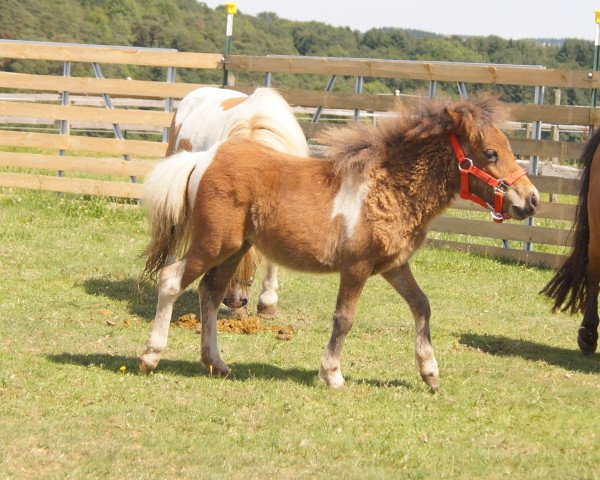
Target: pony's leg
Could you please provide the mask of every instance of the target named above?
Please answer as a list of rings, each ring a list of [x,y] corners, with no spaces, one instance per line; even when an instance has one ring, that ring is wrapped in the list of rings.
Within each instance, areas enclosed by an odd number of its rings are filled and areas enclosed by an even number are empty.
[[[369,275],[355,274],[343,271],[340,276],[340,285],[337,299],[336,308],[333,319],[333,327],[331,336],[325,351],[321,359],[319,377],[329,386],[333,388],[339,388],[343,386],[345,382],[340,369],[340,357],[342,348],[346,337],[352,326],[356,311],[357,301]]]
[[[162,351],[166,348],[169,326],[171,319],[174,303],[186,287],[203,272],[197,266],[190,266],[187,261],[184,259],[163,267],[159,274],[158,287],[158,297],[157,308],[150,335],[146,343],[144,352],[140,358],[140,373],[147,374],[155,369],[159,362]]]
[[[225,376],[230,373],[230,369],[222,360],[219,353],[217,343],[217,313],[227,287],[247,249],[246,246],[219,265],[209,270],[204,276],[199,285],[199,297],[201,317],[201,362],[208,367],[213,375]]]
[[[263,289],[259,297],[259,302],[257,306],[257,312],[262,316],[268,318],[274,317],[277,312],[277,307],[278,297],[277,290],[279,285],[277,276],[278,270],[278,266],[270,262],[267,262],[266,275],[263,281],[262,286]]]
[[[417,283],[408,264],[406,264],[401,267],[386,272],[382,275],[402,297],[408,304],[414,317],[416,334],[415,341],[415,351],[416,363],[422,378],[432,389],[437,390],[439,387],[439,370],[438,366],[431,343],[429,323],[431,311],[428,299]]]
[[[599,324],[598,305],[599,283],[593,279],[586,277],[587,285],[587,304],[585,309],[584,316],[578,335],[577,342],[582,353],[587,354],[592,354],[596,351],[598,343],[598,328]]]

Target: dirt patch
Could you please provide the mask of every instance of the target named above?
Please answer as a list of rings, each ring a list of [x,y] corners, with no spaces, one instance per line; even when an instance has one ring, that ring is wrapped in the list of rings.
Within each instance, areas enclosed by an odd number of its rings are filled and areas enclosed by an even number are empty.
[[[254,334],[267,332],[271,332],[275,334],[277,339],[282,340],[290,340],[292,335],[295,331],[292,326],[267,325],[263,325],[259,316],[250,316],[242,319],[225,319],[217,320],[217,331],[222,332],[245,334]],[[197,317],[194,313],[190,313],[181,316],[174,324],[180,327],[193,330],[200,334],[200,323]]]

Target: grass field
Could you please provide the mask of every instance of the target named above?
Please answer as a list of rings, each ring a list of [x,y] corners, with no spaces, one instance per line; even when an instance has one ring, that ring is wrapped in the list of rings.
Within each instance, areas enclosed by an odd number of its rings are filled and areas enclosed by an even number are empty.
[[[433,394],[420,379],[413,362],[413,320],[407,307],[380,278],[372,278],[362,295],[357,319],[345,347],[342,365],[348,387],[338,391],[328,390],[317,378],[318,359],[328,338],[337,285],[337,276],[314,276],[287,271],[281,273],[280,314],[272,323],[294,326],[295,332],[290,341],[280,341],[271,332],[254,335],[218,334],[223,359],[233,368],[231,379],[212,378],[199,363],[199,338],[195,332],[172,326],[167,350],[156,372],[147,378],[137,374],[137,364],[153,315],[157,295],[150,285],[140,295],[136,283],[143,261],[138,257],[147,239],[146,223],[138,209],[115,210],[103,201],[44,193],[3,191],[0,202],[0,478],[112,479],[197,478],[415,478],[517,478],[538,479],[600,478],[600,354],[585,358],[577,351],[575,340],[579,319],[550,314],[548,302],[537,294],[553,272],[454,252],[429,249],[421,251],[412,262],[415,275],[430,298],[432,309],[432,338],[441,371],[441,390]],[[177,302],[175,317],[196,310],[196,292],[192,288]]]

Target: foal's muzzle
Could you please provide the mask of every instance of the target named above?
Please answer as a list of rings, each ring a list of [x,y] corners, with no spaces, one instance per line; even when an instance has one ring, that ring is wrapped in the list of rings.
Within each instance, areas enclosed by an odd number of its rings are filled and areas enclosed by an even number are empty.
[[[539,194],[536,190],[529,195],[525,200],[522,205],[517,205],[513,204],[511,207],[511,215],[514,219],[521,220],[534,215],[537,211],[539,204]]]

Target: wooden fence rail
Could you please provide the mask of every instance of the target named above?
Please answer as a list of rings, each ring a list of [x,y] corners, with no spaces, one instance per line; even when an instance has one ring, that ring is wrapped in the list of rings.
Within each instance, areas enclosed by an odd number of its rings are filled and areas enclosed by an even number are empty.
[[[222,55],[130,48],[0,41],[0,59],[36,60],[137,65],[218,70],[225,67],[235,72],[280,72],[325,75],[345,75],[437,81],[579,88],[600,88],[600,73],[585,70],[567,71],[528,67],[379,60],[276,56],[229,56],[223,61]],[[159,141],[134,139],[102,138],[72,129],[66,134],[19,131],[18,126],[0,130],[0,187],[34,189],[125,198],[140,198],[142,185],[129,182],[129,177],[143,178],[166,151],[166,145]],[[459,199],[454,202],[450,213],[432,222],[429,243],[439,247],[466,250],[555,267],[562,259],[561,248],[570,245],[569,228],[575,212],[574,196],[578,194],[578,179],[539,175],[531,179],[544,194],[558,194],[562,203],[542,203],[535,225],[513,222],[497,225],[482,217],[480,207]],[[172,82],[30,74],[0,71],[0,88],[16,92],[48,92],[161,100],[181,98],[191,91],[203,85]],[[156,130],[169,128],[173,113],[155,107],[102,108],[97,106],[60,105],[50,102],[28,102],[20,100],[0,100],[0,118],[43,120],[50,123],[65,122],[131,126]],[[310,109],[319,107],[348,111],[355,109],[373,112],[387,112],[413,101],[414,97],[305,90],[278,85],[278,89],[291,105]],[[510,120],[525,123],[540,121],[554,125],[600,125],[600,110],[586,106],[510,104]],[[583,142],[510,138],[515,153],[526,157],[532,155],[568,160],[578,158]],[[300,122],[307,138],[313,138],[324,125],[320,123]],[[251,86],[230,87],[248,94],[255,89]],[[535,251],[524,251],[522,246],[533,242]],[[517,248],[501,248],[502,241],[508,242]],[[65,172],[65,177],[54,176],[56,171]],[[109,181],[98,178],[109,175]]]

